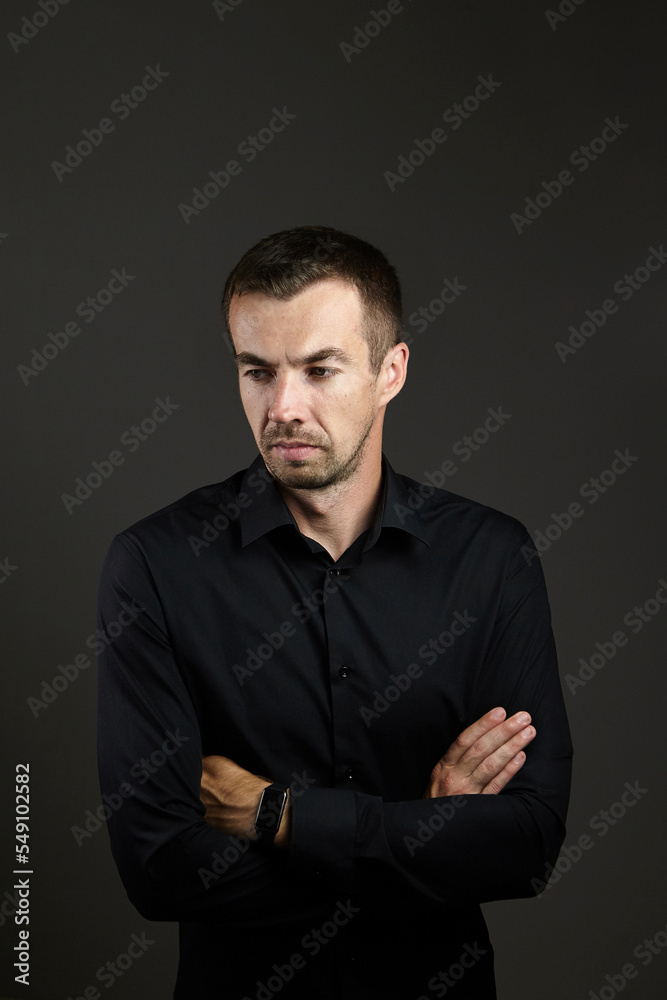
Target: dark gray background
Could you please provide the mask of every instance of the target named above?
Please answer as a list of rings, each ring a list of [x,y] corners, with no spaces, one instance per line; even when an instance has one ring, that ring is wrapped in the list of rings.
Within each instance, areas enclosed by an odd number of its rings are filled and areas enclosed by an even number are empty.
[[[666,266],[624,302],[612,287],[667,239],[665,208],[665,11],[661,2],[581,2],[552,27],[542,3],[411,0],[366,47],[346,60],[341,49],[384,3],[243,0],[221,18],[211,3],[70,1],[17,52],[3,40],[4,177],[0,199],[0,238],[6,295],[1,386],[4,404],[4,511],[0,559],[6,559],[0,599],[5,614],[2,789],[12,817],[14,765],[29,760],[32,778],[31,986],[14,984],[10,958],[3,956],[0,992],[41,1000],[81,996],[101,966],[126,950],[132,934],[146,932],[155,942],[112,987],[116,1000],[169,998],[176,960],[176,928],[143,920],[126,901],[103,828],[78,846],[72,832],[99,803],[95,757],[95,662],[35,716],[28,703],[80,652],[95,627],[95,590],[101,562],[113,533],[201,484],[221,480],[249,463],[256,451],[238,401],[234,370],[221,336],[217,300],[226,275],[243,251],[265,234],[300,224],[329,224],[379,245],[400,271],[411,352],[409,381],[387,416],[385,449],[396,469],[421,480],[451,457],[458,466],[447,487],[515,515],[535,534],[576,501],[586,512],[543,553],[563,678],[621,628],[630,639],[576,694],[564,685],[577,756],[566,846],[587,832],[593,845],[539,898],[485,906],[496,950],[500,998],[562,1000],[598,994],[628,961],[639,970],[623,996],[652,1000],[665,995],[667,952],[643,964],[632,951],[667,927],[664,852],[664,608],[633,635],[623,617],[653,598],[667,571],[663,526],[664,315]],[[26,386],[18,370],[76,315],[77,304],[107,285],[114,267],[136,278]],[[233,157],[242,173],[186,226],[178,208]],[[620,307],[564,364],[553,346],[611,296]],[[449,136],[393,193],[383,175],[440,125]],[[60,182],[51,166],[106,116],[117,128]],[[179,407],[133,454],[119,443],[122,433],[151,414],[155,398],[168,396]],[[61,498],[116,448],[126,461],[69,514]],[[509,218],[568,167],[575,181],[519,233]],[[570,154],[617,116],[628,128],[582,173],[569,163]],[[112,102],[158,64],[169,76],[123,121],[108,111]],[[297,116],[251,164],[238,155],[238,144],[268,124],[275,106]],[[451,453],[456,443],[482,425],[490,406],[512,415],[466,463]],[[441,117],[489,74],[501,86],[455,131]],[[611,466],[616,448],[638,459],[591,505],[579,487]],[[409,315],[438,296],[446,277],[467,289],[420,333]],[[596,817],[637,780],[647,792],[601,837]],[[0,19],[6,36],[40,10],[36,1],[4,0]],[[0,855],[0,895],[13,886],[14,842],[7,827]],[[17,938],[8,897],[3,896],[0,936],[8,957]]]

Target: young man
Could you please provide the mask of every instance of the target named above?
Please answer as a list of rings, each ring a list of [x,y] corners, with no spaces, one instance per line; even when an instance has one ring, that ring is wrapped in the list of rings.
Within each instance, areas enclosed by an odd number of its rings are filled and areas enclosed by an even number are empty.
[[[131,901],[149,919],[179,921],[181,954],[175,998],[261,1000],[276,996],[314,1000],[406,1000],[444,996],[454,984],[458,1000],[495,997],[492,951],[479,903],[531,895],[562,844],[569,787],[571,750],[540,563],[523,526],[505,515],[440,489],[426,488],[394,472],[382,451],[383,413],[405,381],[409,351],[400,339],[401,303],[397,275],[380,252],[362,241],[326,227],[305,227],[270,236],[246,253],[227,280],[222,304],[238,370],[242,403],[260,453],[250,467],[220,484],[199,489],[120,534],[113,542],[100,585],[101,628],[117,620],[123,601],[141,610],[101,656],[99,751],[102,789],[124,799],[109,821],[112,850]]]

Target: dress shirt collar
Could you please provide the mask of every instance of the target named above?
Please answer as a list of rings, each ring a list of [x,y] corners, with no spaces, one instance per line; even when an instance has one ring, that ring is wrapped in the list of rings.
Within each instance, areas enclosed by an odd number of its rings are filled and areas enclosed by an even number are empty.
[[[243,475],[240,492],[250,498],[250,503],[241,509],[240,520],[242,543],[244,547],[275,528],[285,525],[291,525],[299,532],[298,525],[282,497],[262,458],[259,454]],[[396,528],[412,535],[430,545],[419,510],[415,510],[407,486],[395,472],[383,453],[382,458],[382,476],[383,486],[382,499],[376,516],[363,547],[364,551],[372,547],[376,542],[383,528]]]

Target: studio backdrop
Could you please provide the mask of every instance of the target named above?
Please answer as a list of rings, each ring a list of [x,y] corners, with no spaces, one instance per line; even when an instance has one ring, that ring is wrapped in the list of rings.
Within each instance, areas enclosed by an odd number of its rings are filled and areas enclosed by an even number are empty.
[[[486,905],[502,1000],[662,1000],[667,980],[664,709],[667,570],[664,524],[665,303],[667,286],[665,6],[655,0],[541,0],[336,0],[114,0],[6,0],[2,5],[3,182],[0,191],[0,238],[5,295],[1,369],[4,437],[0,594],[3,619],[0,918],[2,996],[32,1000],[107,997],[122,1000],[169,998],[177,960],[176,925],[148,922],[128,902],[111,857],[103,816],[119,804],[102,802],[95,768],[96,657],[109,637],[95,633],[96,586],[103,558],[114,534],[200,485],[222,480],[248,465],[257,452],[240,406],[235,369],[222,335],[218,303],[225,277],[244,251],[268,233],[305,224],[332,225],[380,247],[398,270],[404,293],[404,337],[411,350],[407,385],[388,409],[384,450],[397,471],[498,508],[524,522],[535,541],[548,583],[564,693],[575,745],[574,784],[566,838],[558,863],[535,882],[536,898]]]

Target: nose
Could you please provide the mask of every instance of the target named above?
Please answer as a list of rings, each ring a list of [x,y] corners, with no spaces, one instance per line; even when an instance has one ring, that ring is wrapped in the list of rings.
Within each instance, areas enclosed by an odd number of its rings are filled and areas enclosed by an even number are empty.
[[[272,392],[268,414],[270,421],[277,424],[285,424],[294,421],[303,421],[305,416],[305,407],[304,388],[300,384],[297,372],[285,372],[277,376]]]

